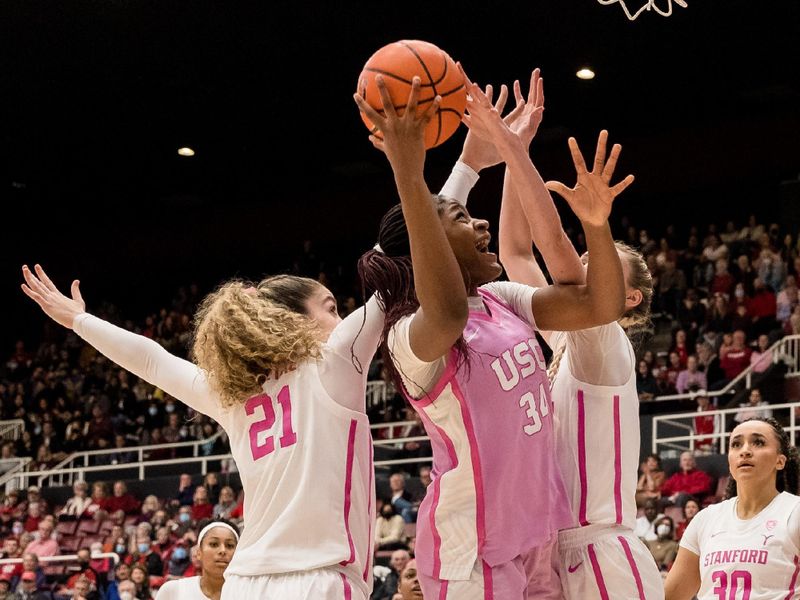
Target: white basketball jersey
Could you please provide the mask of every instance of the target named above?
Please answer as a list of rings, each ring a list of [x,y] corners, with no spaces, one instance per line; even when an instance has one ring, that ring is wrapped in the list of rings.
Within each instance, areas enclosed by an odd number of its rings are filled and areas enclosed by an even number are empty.
[[[156,595],[156,600],[209,600],[207,596],[202,592],[200,585],[200,576],[191,577],[168,581],[163,584]]]
[[[640,444],[639,404],[633,367],[626,383],[618,386],[604,386],[585,383],[572,376],[570,352],[568,346],[564,351],[552,388],[557,457],[570,501],[575,528],[593,524],[620,525],[633,530],[636,520],[635,497]],[[623,329],[616,322],[603,327],[610,328],[611,343],[624,344],[631,357],[631,366],[636,364],[633,349]],[[554,349],[565,343],[563,332],[554,333],[550,341]],[[608,352],[606,348],[590,349],[596,353]]]
[[[800,567],[800,531],[797,507],[800,503],[800,497],[784,492],[778,496],[754,518],[742,521],[736,514],[736,498],[713,505],[699,512],[690,523],[680,543],[684,547],[700,557],[701,586],[697,596],[698,600],[716,600],[721,597],[730,600],[794,600],[799,597],[798,574]]]
[[[240,473],[245,493],[245,527],[233,558],[225,573],[249,576],[304,570],[337,565],[347,570],[351,581],[363,583],[366,591],[371,557],[371,524],[373,517],[372,445],[367,416],[345,408],[330,397],[320,381],[317,362],[307,360],[295,370],[265,384],[262,394],[250,398],[247,402],[219,415],[220,422],[230,437],[231,450]]]

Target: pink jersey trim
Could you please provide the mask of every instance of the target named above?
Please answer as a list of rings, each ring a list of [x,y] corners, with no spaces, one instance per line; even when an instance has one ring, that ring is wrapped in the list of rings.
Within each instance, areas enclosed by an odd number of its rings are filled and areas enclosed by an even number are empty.
[[[586,459],[585,420],[584,392],[579,389],[577,393],[578,413],[578,460],[580,487],[579,512],[579,521],[581,526],[589,525],[586,514],[587,510],[587,490],[588,486],[587,482]]]
[[[431,484],[433,488],[432,500],[429,517],[429,522],[431,533],[433,540],[433,578],[440,579],[441,563],[441,537],[436,526],[435,517],[439,502],[441,481],[438,475]],[[451,464],[451,469],[455,469],[458,464],[458,459],[453,442],[448,436],[444,430],[434,423],[422,409],[417,412],[425,425],[425,429],[430,433],[429,427],[436,431],[447,449],[448,454]]]
[[[640,574],[628,542],[623,536],[618,536],[618,540],[622,546],[631,569],[637,588],[640,600],[646,600],[642,582]]]
[[[601,600],[609,600],[609,596],[606,587],[598,561],[595,553],[593,544],[588,544],[588,552],[591,564],[599,591]]]
[[[412,405],[416,407],[424,407],[432,404],[435,399],[439,397],[446,386],[454,377],[458,360],[458,354],[456,348],[451,348],[446,361],[446,366],[444,371],[432,389],[420,398],[412,398],[403,385],[403,394]]]
[[[350,425],[348,440],[346,467],[346,474],[344,494],[344,520],[350,551],[350,555],[349,559],[340,562],[340,565],[345,566],[355,561],[355,548],[349,524],[349,516],[351,505],[351,495],[352,475],[354,456],[354,451],[357,423],[356,419],[352,419]]]
[[[615,395],[613,399],[613,415],[614,437],[614,478],[614,496],[616,516],[616,525],[621,524],[623,519],[622,510],[622,496],[621,492],[622,480],[621,455],[621,434],[620,411],[620,399],[619,395]]]
[[[470,453],[473,470],[473,477],[475,486],[476,498],[476,512],[478,544],[478,550],[479,556],[485,542],[485,507],[483,491],[483,484],[481,462],[474,428],[464,395],[457,381],[453,380],[452,385],[452,390],[459,402],[461,409],[462,416],[470,448]]]
[[[374,473],[374,448],[372,441],[371,434],[368,434],[368,442],[370,447],[368,501],[367,519],[368,525],[368,545],[363,574],[363,580],[368,583],[368,574],[372,556],[374,555],[374,542],[372,534],[372,526],[373,522],[372,513],[372,506],[371,501],[373,496],[375,495],[373,479]]]
[[[440,582],[439,600],[446,600],[447,596],[448,582],[447,580],[444,580]]]
[[[346,576],[342,573],[340,573],[343,585],[343,592],[344,600],[352,600],[352,592],[350,584]]]
[[[792,577],[790,582],[788,594],[786,595],[785,600],[790,600],[794,597],[795,593],[795,587],[797,582],[798,574],[800,571],[800,557],[796,556],[794,558],[795,569]]]
[[[483,570],[484,586],[484,600],[494,600],[492,571],[490,566],[484,561],[482,561]]]

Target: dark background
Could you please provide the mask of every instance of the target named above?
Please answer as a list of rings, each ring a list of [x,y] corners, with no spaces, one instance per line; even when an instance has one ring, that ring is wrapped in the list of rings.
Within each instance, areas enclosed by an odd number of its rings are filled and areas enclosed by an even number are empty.
[[[741,221],[754,212],[762,223],[778,220],[797,233],[800,118],[800,2],[787,1],[693,0],[666,19],[650,11],[630,23],[618,5],[602,6],[593,0],[432,3],[307,3],[188,0],[4,0],[0,5],[0,241],[0,294],[6,307],[0,341],[7,350],[15,337],[35,338],[43,322],[36,309],[18,290],[20,263],[41,261],[61,286],[79,276],[88,302],[109,298],[134,317],[169,300],[178,286],[196,280],[204,290],[228,276],[256,277],[287,268],[306,238],[315,240],[318,255],[345,266],[340,281],[352,282],[354,258],[374,241],[377,218],[396,200],[389,168],[369,143],[351,97],[362,64],[380,46],[401,38],[427,39],[449,51],[480,84],[527,80],[534,65],[543,68],[547,99],[544,123],[532,150],[543,176],[573,181],[565,138],[573,134],[590,149],[600,127],[625,146],[618,174],[635,173],[638,181],[618,202],[615,213],[657,233],[669,222],[686,231],[690,223]],[[437,191],[459,153],[464,131],[427,156],[430,186]],[[496,221],[501,170],[484,175],[470,204],[473,213]],[[573,74],[586,63],[598,72],[595,81],[580,81]],[[176,149],[187,144],[198,152],[191,160],[177,156]]]

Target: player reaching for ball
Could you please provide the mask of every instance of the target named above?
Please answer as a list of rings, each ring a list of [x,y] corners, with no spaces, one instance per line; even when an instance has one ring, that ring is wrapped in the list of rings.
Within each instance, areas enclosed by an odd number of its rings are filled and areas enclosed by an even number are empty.
[[[549,373],[552,383],[558,463],[568,491],[574,524],[559,534],[558,572],[564,595],[568,600],[642,598],[663,598],[663,582],[648,549],[632,532],[636,517],[635,491],[640,442],[639,407],[634,370],[636,363],[634,350],[626,332],[636,331],[648,322],[653,280],[641,255],[625,245],[616,244],[626,283],[625,312],[619,321],[592,328],[570,331],[544,331],[543,336],[554,352]],[[469,106],[471,130],[491,140],[507,164],[500,218],[500,260],[511,280],[538,287],[548,284],[532,252],[531,239],[537,245],[555,284],[584,283],[591,253],[580,259],[563,230],[548,188],[555,190],[571,203],[594,186],[602,186],[604,201],[608,203],[632,181],[632,177],[612,188],[607,188],[622,149],[615,143],[606,162],[607,132],[600,132],[592,171],[588,172],[574,139],[570,138],[570,147],[579,179],[574,189],[557,182],[544,183],[528,155],[528,148],[538,128],[544,106],[543,84],[537,69],[533,74],[527,104],[514,84],[518,105],[526,104],[521,117],[508,126],[478,87],[468,83],[471,100]]]
[[[374,487],[371,438],[365,410],[366,368],[378,346],[384,318],[374,299],[341,321],[332,292],[312,279],[285,275],[270,277],[253,286],[239,281],[228,282],[204,299],[195,318],[193,354],[197,364],[173,356],[154,341],[122,329],[87,313],[77,279],[72,285],[72,299],[62,295],[38,264],[34,272],[23,266],[23,290],[54,320],[75,332],[111,360],[221,424],[230,439],[231,451],[241,476],[245,497],[245,528],[235,554],[226,570],[222,599],[285,598],[366,599],[372,584],[371,566]]]
[[[725,501],[703,509],[692,519],[681,540],[678,555],[665,583],[666,600],[688,600],[696,595],[699,600],[794,600],[800,592],[800,499],[798,495],[798,454],[780,424],[772,418],[754,418],[737,425],[731,433],[728,455],[728,464],[731,477]]]
[[[385,153],[393,169],[401,203],[389,210],[380,223],[379,248],[363,255],[358,267],[366,287],[375,290],[386,313],[382,349],[389,370],[421,418],[432,443],[434,458],[433,480],[419,511],[416,553],[425,598],[469,600],[478,598],[519,599],[538,596],[539,574],[550,567],[539,560],[524,561],[551,543],[558,530],[570,524],[566,493],[555,462],[551,401],[542,351],[535,339],[535,327],[565,330],[587,328],[618,319],[623,307],[624,289],[621,268],[607,224],[609,208],[590,194],[576,198],[572,206],[582,221],[593,259],[585,285],[548,287],[537,290],[518,283],[490,283],[502,273],[495,254],[488,252],[488,222],[471,218],[461,204],[431,196],[423,177],[424,158],[423,131],[431,111],[416,115],[419,80],[414,80],[407,110],[399,117],[379,77],[384,117],[356,94],[356,103],[383,135],[383,142],[372,136],[371,142]]]

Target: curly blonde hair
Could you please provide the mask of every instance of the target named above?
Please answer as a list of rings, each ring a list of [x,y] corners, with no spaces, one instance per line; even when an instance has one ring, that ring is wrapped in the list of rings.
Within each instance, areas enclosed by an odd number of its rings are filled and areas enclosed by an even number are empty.
[[[304,360],[317,358],[320,354],[319,326],[306,315],[306,300],[321,287],[319,283],[311,279],[288,275],[280,275],[265,279],[256,285],[242,281],[229,281],[205,298],[196,313],[192,356],[196,363],[208,373],[210,386],[219,394],[223,407],[230,407],[240,404],[260,390],[262,385],[271,374],[283,374]]]

